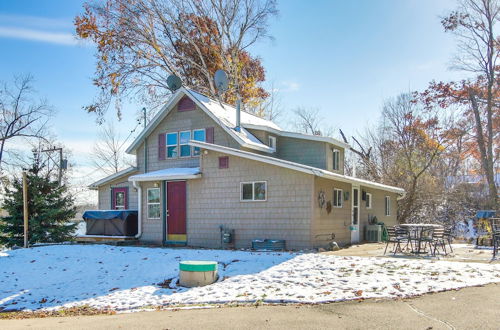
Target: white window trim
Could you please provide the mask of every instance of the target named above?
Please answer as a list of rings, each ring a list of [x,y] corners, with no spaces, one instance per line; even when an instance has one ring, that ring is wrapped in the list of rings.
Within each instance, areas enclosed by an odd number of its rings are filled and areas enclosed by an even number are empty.
[[[268,143],[270,148],[274,151],[276,151],[276,137],[272,136],[269,136],[268,139]]]
[[[385,204],[385,208],[384,213],[385,211],[385,216],[391,216],[391,201],[390,196],[385,196],[384,200]]]
[[[195,132],[202,131],[204,132],[205,140],[200,142],[206,142],[206,129],[204,128],[201,129],[193,129],[191,135],[192,140],[199,141],[194,139]],[[191,152],[191,156],[194,157],[198,157],[201,155],[199,154],[195,155],[195,149],[198,148],[193,146]]]
[[[155,219],[153,220],[161,219],[161,192],[160,188],[147,188],[146,196],[146,200],[147,208],[146,210],[148,219]],[[152,217],[150,217],[149,212],[149,205],[159,205],[160,207],[160,215],[158,218]],[[151,190],[158,190],[159,192],[159,197],[160,201],[156,203],[156,202],[153,203],[149,202],[149,191]]]
[[[247,182],[240,182],[240,202],[265,202],[267,201],[268,193],[267,185],[267,181],[251,181]],[[254,188],[255,183],[264,183],[265,185],[265,199],[263,200],[256,200],[254,195],[255,191],[255,186]],[[252,199],[243,199],[243,185],[246,184],[252,184]]]
[[[189,130],[178,131],[178,152],[179,158],[191,158],[192,156],[192,149],[191,147],[189,148],[190,152],[191,153],[187,156],[182,156],[181,153],[181,146],[189,146],[189,140],[193,139],[192,138],[192,132],[193,131]],[[190,138],[189,138],[187,143],[185,143],[181,144],[181,134],[187,132],[190,134]]]
[[[372,209],[373,198],[372,194],[367,192],[366,195],[366,197],[369,201],[368,206],[366,206],[366,208],[367,209]],[[369,199],[368,197],[369,195]],[[365,204],[366,205],[366,202]]]
[[[338,149],[333,149],[332,154],[333,159],[332,162],[332,169],[336,171],[339,171],[340,169],[340,150]],[[336,154],[338,155],[337,158],[337,164],[336,161]],[[336,165],[338,166],[335,166]]]
[[[179,158],[180,154],[180,150],[179,143],[180,141],[179,136],[179,132],[168,132],[166,133],[165,134],[165,159],[172,159]],[[169,157],[168,154],[168,148],[175,146],[177,149],[177,156],[173,157]],[[171,134],[176,134],[177,138],[176,139],[176,144],[168,144],[168,135]]]
[[[334,188],[333,191],[334,191],[333,196],[333,207],[336,208],[343,208],[343,190],[341,189]],[[337,201],[335,198],[335,191],[339,192],[341,197],[340,198],[340,205],[335,205]]]

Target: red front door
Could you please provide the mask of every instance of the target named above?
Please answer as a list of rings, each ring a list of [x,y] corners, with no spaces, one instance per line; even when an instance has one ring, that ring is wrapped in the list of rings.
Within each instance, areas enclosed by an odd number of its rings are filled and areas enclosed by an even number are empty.
[[[127,195],[128,189],[124,187],[122,188],[112,188],[112,209],[116,210],[127,209],[128,207],[128,197]]]
[[[174,182],[167,182],[167,241],[187,241],[186,230],[186,181],[176,181]]]

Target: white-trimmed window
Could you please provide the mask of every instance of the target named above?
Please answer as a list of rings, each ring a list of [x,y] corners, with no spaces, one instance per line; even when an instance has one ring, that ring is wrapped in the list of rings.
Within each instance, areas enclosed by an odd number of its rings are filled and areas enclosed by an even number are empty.
[[[176,132],[174,133],[167,133],[166,136],[166,154],[167,158],[177,158],[178,154],[178,133]]]
[[[179,134],[179,139],[180,157],[190,157],[191,155],[191,146],[188,144],[191,139],[191,131],[181,131]]]
[[[385,196],[385,216],[390,216],[391,214],[391,203],[390,196]]]
[[[148,188],[147,191],[147,211],[148,219],[160,219],[160,188]]]
[[[268,143],[269,147],[275,151],[276,151],[276,137],[272,136],[269,136],[268,139],[269,140]]]
[[[334,188],[333,193],[333,206],[337,208],[342,208],[343,206],[343,190]]]
[[[371,209],[372,207],[372,194],[370,193],[366,193],[366,207],[367,209]]]
[[[240,201],[267,201],[267,181],[256,181],[254,182],[244,182],[240,183]]]
[[[206,133],[205,129],[195,129],[197,130],[193,130],[193,140],[197,141],[206,142]],[[198,147],[193,147],[193,156],[198,156],[200,153],[200,148]]]
[[[340,168],[340,150],[337,149],[333,149],[333,170],[339,170]]]

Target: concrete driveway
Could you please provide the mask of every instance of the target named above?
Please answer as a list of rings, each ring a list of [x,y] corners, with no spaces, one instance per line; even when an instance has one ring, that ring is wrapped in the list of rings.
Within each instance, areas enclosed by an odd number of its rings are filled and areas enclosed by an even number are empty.
[[[0,320],[0,329],[138,329],[142,330],[153,329],[500,329],[500,284],[492,284],[482,287],[469,287],[461,290],[430,294],[415,298],[402,300],[373,300],[345,302],[319,305],[240,307],[230,307],[211,309],[148,312],[143,312],[105,316],[71,317],[16,320]]]

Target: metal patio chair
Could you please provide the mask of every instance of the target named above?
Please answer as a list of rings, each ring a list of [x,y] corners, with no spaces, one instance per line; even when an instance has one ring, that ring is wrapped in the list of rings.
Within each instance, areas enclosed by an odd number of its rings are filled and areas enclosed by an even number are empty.
[[[394,256],[398,251],[398,250],[402,253],[403,251],[401,247],[401,243],[406,243],[407,245],[409,241],[408,238],[408,232],[407,230],[400,227],[395,226],[393,227],[387,227],[387,235],[388,233],[387,243],[384,251],[384,255],[385,255],[388,247],[391,242],[394,246],[393,253]]]
[[[444,238],[450,249],[451,253],[453,253],[452,245],[451,244],[453,240],[452,228],[448,227],[444,229]]]
[[[431,244],[433,249],[432,250],[432,254],[434,257],[439,246],[443,251],[444,255],[447,255],[446,245],[448,241],[448,240],[445,235],[445,231],[447,231],[443,228],[435,228],[432,233],[432,239]]]

